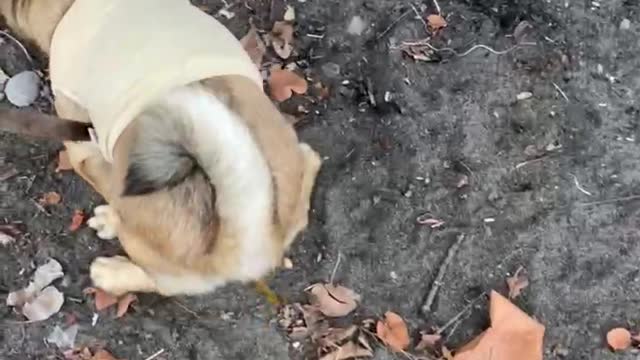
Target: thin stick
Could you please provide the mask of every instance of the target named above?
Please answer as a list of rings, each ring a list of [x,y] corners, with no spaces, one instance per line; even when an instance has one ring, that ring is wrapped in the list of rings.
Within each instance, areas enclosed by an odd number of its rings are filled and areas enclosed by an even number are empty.
[[[546,159],[547,157],[546,155],[544,156],[534,159],[522,162],[516,165],[515,168],[517,170],[527,165],[541,161]]]
[[[162,349],[147,358],[144,360],[152,360],[156,358],[165,352],[165,349]]]
[[[429,28],[427,23],[423,17],[420,14],[416,7],[412,4],[410,4],[410,5],[412,9],[415,13],[418,19],[423,23],[425,31],[429,34]]]
[[[631,196],[615,198],[606,200],[584,203],[577,204],[578,206],[585,207],[601,205],[614,203],[619,202],[629,201],[633,200],[640,199],[640,195],[631,195]]]
[[[534,42],[523,42],[515,45],[505,50],[500,51],[483,44],[478,44],[473,46],[469,49],[462,53],[457,52],[454,48],[437,48],[432,45],[426,41],[418,41],[416,42],[403,42],[402,45],[405,46],[427,46],[432,50],[436,52],[450,52],[459,57],[463,57],[468,55],[478,49],[483,49],[493,54],[498,55],[503,55],[508,53],[520,47],[525,46],[534,46],[538,44]]]
[[[338,252],[338,257],[331,274],[329,282],[331,284],[333,284],[336,273],[341,261],[341,252]]]
[[[486,296],[486,292],[482,292],[480,295],[475,298],[466,306],[458,313],[448,321],[442,326],[437,329],[436,334],[440,335],[450,327],[456,323],[480,300]]]
[[[564,99],[568,102],[570,102],[569,98],[568,97],[560,87],[554,82],[552,82],[552,84]]]
[[[21,42],[6,31],[2,30],[0,30],[0,34],[5,36],[11,40],[20,47],[20,48],[24,53],[27,58],[31,64],[33,64],[33,60],[31,56],[24,45]]]
[[[583,193],[589,196],[593,196],[593,194],[588,191],[581,186],[576,176],[572,174],[568,174],[573,178],[576,188]]]
[[[194,311],[190,309],[179,301],[174,299],[174,303],[188,313],[192,315],[196,318],[200,319],[200,316]]]
[[[402,14],[394,21],[381,33],[376,37],[376,40],[378,40],[385,36],[391,29],[403,19],[410,13],[414,10],[407,10]]]
[[[439,15],[441,15],[441,9],[437,1],[438,0],[433,0],[433,2]]]
[[[426,300],[421,309],[423,314],[427,314],[430,312],[438,292],[442,285],[445,274],[447,269],[460,248],[460,246],[465,239],[466,238],[464,234],[460,234],[454,243],[449,249],[445,258],[439,269],[435,280],[433,283]]]

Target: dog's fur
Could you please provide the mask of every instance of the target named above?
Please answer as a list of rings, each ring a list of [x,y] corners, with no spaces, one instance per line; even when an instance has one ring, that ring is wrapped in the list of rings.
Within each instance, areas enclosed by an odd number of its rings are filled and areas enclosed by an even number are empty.
[[[122,257],[98,258],[91,264],[91,277],[96,286],[117,295],[129,292],[156,292],[166,295],[205,293],[229,281],[257,280],[280,264],[284,252],[307,223],[310,197],[321,159],[308,145],[298,143],[296,134],[264,93],[249,79],[238,76],[220,76],[175,89],[154,104],[149,105],[126,129],[114,147],[114,163],[106,162],[95,144],[88,142],[65,142],[74,170],[105,198],[109,205],[95,208],[95,216],[87,222],[104,238],[118,237],[129,258]],[[49,52],[53,31],[74,0],[0,0],[0,12],[11,29],[24,38],[30,39],[45,53]],[[86,111],[69,99],[59,96],[54,100],[58,116],[84,122],[90,121]]]

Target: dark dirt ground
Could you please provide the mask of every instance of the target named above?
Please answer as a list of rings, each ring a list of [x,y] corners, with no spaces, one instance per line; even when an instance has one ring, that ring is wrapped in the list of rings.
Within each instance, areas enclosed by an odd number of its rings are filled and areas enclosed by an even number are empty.
[[[531,285],[515,303],[546,325],[545,359],[557,358],[552,349],[558,346],[568,349],[567,359],[635,359],[637,353],[613,354],[604,347],[604,335],[611,326],[622,325],[640,331],[639,213],[640,200],[620,199],[640,193],[640,107],[635,100],[640,89],[640,5],[634,0],[602,1],[599,9],[586,0],[439,0],[450,25],[432,44],[464,50],[479,42],[501,50],[514,44],[510,35],[519,21],[527,19],[536,29],[528,38],[539,44],[499,56],[479,50],[460,58],[448,56],[440,63],[415,63],[393,47],[404,41],[425,38],[424,25],[411,15],[398,22],[383,37],[378,36],[411,7],[409,3],[390,0],[291,0],[297,11],[297,45],[302,59],[309,59],[309,72],[332,88],[332,97],[298,124],[301,136],[325,157],[326,162],[318,180],[310,226],[290,252],[296,267],[278,272],[268,283],[289,301],[303,300],[303,289],[312,282],[327,279],[340,252],[344,257],[335,279],[361,293],[364,299],[355,317],[376,316],[390,309],[404,316],[413,330],[444,324],[484,290],[505,290],[505,277],[522,265],[528,270]],[[25,285],[35,265],[51,255],[62,263],[67,275],[59,286],[68,298],[61,313],[41,324],[17,324],[22,318],[0,305],[0,359],[56,359],[56,350],[42,341],[55,325],[64,323],[65,314],[75,313],[81,325],[78,344],[104,343],[119,358],[142,359],[164,348],[164,359],[272,359],[305,358],[304,348],[294,349],[275,323],[275,310],[249,286],[232,285],[206,296],[173,300],[145,294],[131,313],[118,321],[104,314],[95,327],[91,327],[92,308],[80,290],[89,285],[88,265],[95,256],[119,252],[117,242],[101,241],[87,227],[73,234],[66,231],[74,208],[89,211],[103,201],[72,173],[54,173],[58,144],[0,135],[0,161],[18,170],[18,175],[0,183],[0,223],[23,223],[27,232],[13,245],[0,249],[0,297]],[[239,38],[248,29],[248,18],[253,15],[259,28],[269,28],[269,4],[250,0],[251,12],[241,1],[232,8],[237,17],[225,22]],[[459,233],[468,236],[447,272],[431,313],[424,315],[419,311],[448,249]],[[480,302],[447,341],[453,347],[464,343],[488,325],[486,302]],[[16,47],[6,41],[0,48],[0,66],[10,74],[28,68]],[[516,170],[516,165],[528,159],[525,150],[530,144],[543,149],[551,143],[562,147]],[[63,204],[40,211],[33,202],[48,190],[62,193]],[[416,224],[415,218],[426,211],[447,222],[443,228],[435,230]],[[347,25],[356,14],[370,25],[360,36],[346,34]],[[214,13],[224,5],[218,1],[199,1]],[[463,174],[470,178],[469,186],[459,189],[455,186]],[[376,359],[403,359],[378,349]],[[534,93],[531,99],[516,102],[516,94],[526,91]],[[618,29],[623,18],[631,19],[631,29]],[[593,195],[589,196],[576,187],[573,176]],[[561,98],[553,83],[562,88],[570,101]],[[322,39],[307,37],[308,33],[326,35]],[[431,0],[422,4],[433,10]]]

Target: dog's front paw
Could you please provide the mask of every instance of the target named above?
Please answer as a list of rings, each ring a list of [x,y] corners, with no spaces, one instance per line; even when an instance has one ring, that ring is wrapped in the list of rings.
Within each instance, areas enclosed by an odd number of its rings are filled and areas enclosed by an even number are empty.
[[[107,205],[103,205],[95,208],[94,211],[94,216],[87,221],[88,226],[96,230],[98,238],[109,240],[117,237],[117,229],[119,222],[118,216],[111,206]]]
[[[93,282],[94,286],[116,296],[120,296],[129,292],[150,292],[155,291],[155,282],[149,277],[147,273],[138,266],[132,263],[128,258],[121,256],[113,257],[99,257],[94,260],[90,268],[90,276]]]

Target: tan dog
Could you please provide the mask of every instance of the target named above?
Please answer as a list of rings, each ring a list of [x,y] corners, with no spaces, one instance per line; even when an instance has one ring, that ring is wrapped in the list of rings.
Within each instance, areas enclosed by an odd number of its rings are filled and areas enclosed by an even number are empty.
[[[280,264],[284,253],[296,236],[307,225],[310,196],[320,164],[319,156],[306,144],[300,144],[294,131],[252,78],[240,72],[207,77],[171,88],[144,102],[113,142],[111,153],[92,142],[65,142],[74,170],[105,198],[109,205],[97,207],[88,224],[97,230],[101,238],[118,238],[129,257],[99,257],[91,264],[91,277],[96,286],[117,295],[129,292],[157,292],[165,295],[194,294],[211,291],[226,282],[258,280]],[[0,0],[0,11],[7,23],[16,33],[31,40],[51,57],[53,88],[66,81],[54,67],[81,68],[75,57],[94,55],[77,52],[94,45],[79,45],[59,33],[60,22],[73,23],[73,12],[80,12],[83,7],[122,3],[122,0]],[[62,92],[56,92],[55,106],[59,116],[96,125],[92,101],[103,100],[93,93],[85,105]],[[175,6],[176,13],[195,14],[187,0],[155,0],[158,6]],[[156,19],[168,37],[185,25],[179,21],[168,23]],[[118,88],[104,75],[96,90]],[[220,24],[210,17],[215,35],[228,40],[228,35],[219,33]],[[95,29],[77,28],[78,36],[90,36]],[[145,10],[134,6],[144,1],[128,1],[133,12]],[[155,80],[166,73],[158,72],[149,80],[151,91]],[[124,62],[117,70],[125,72],[135,70]],[[149,7],[147,18],[163,17]],[[154,58],[141,60],[158,65],[162,60]],[[226,43],[232,53],[239,45]],[[99,143],[104,140],[97,125]],[[66,53],[68,46],[77,53]],[[121,96],[113,91],[106,96]],[[117,71],[109,74],[117,79]],[[116,52],[105,55],[117,57]],[[188,62],[191,69],[198,66]]]

